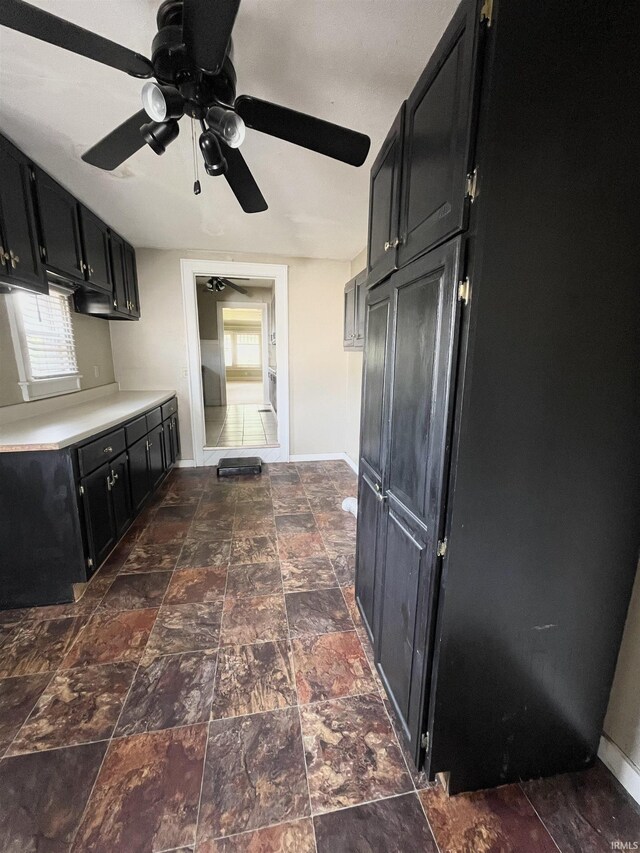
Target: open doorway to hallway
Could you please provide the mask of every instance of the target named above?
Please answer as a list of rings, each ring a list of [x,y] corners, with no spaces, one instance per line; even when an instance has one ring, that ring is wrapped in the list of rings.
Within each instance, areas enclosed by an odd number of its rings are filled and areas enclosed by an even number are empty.
[[[202,371],[202,388],[205,428],[205,449],[278,446],[278,438],[274,381],[277,370],[275,339],[275,297],[273,281],[228,278],[216,279],[197,277],[196,282]]]

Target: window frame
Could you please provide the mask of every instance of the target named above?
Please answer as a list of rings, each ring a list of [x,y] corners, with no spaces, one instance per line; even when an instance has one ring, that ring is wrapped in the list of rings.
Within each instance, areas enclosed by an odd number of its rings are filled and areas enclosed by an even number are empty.
[[[34,378],[31,371],[31,363],[22,314],[15,298],[17,292],[5,296],[13,346],[19,378],[18,384],[24,401],[28,402],[72,393],[81,390],[81,383],[82,375],[79,371],[77,359],[77,349],[74,335],[73,341],[76,369],[75,373],[52,377]],[[50,285],[49,294],[30,294],[34,296],[62,295],[67,298],[71,325],[73,330],[72,310],[69,300],[72,292],[62,287]]]

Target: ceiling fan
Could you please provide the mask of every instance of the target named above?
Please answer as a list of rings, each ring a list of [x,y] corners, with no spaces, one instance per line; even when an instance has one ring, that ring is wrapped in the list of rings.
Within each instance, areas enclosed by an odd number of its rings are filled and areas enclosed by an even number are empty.
[[[233,49],[231,34],[241,0],[163,0],[157,12],[158,31],[151,44],[151,60],[116,43],[21,0],[0,0],[0,24],[141,78],[156,77],[142,86],[143,107],[81,156],[84,161],[105,170],[113,170],[146,144],[159,156],[178,135],[180,119],[186,115],[200,123],[199,146],[208,175],[224,175],[244,211],[250,213],[264,211],[268,206],[239,149],[244,139],[246,127],[268,134],[354,166],[362,165],[369,151],[370,139],[366,135],[291,109],[247,95],[236,96],[236,75],[232,60]]]
[[[247,295],[248,293],[247,289],[235,284],[227,278],[217,277],[210,277],[205,283],[205,288],[211,292],[222,292],[227,286],[243,295]]]

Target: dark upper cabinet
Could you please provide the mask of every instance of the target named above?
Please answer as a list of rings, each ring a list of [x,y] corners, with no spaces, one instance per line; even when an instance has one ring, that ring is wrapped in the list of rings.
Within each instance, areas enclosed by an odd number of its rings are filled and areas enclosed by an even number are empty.
[[[138,285],[135,251],[129,244],[125,243],[123,248],[124,254],[125,283],[127,298],[127,312],[132,316],[136,318],[140,316]]]
[[[105,463],[81,481],[85,529],[91,569],[95,571],[105,558],[116,542],[116,536],[111,497],[111,463]]]
[[[83,250],[85,279],[92,287],[111,293],[112,288],[109,240],[109,232],[107,226],[97,217],[83,205],[79,205],[79,210]]]
[[[36,179],[37,203],[42,242],[45,250],[45,262],[48,269],[64,279],[79,281],[84,279],[83,255],[77,202],[75,198],[39,168],[35,171]]]
[[[113,288],[113,308],[117,311],[124,313],[129,313],[128,304],[125,267],[125,256],[124,241],[111,231],[110,247]]]
[[[398,248],[398,266],[402,267],[412,259],[461,231],[465,227],[468,208],[467,175],[473,171],[472,149],[475,112],[473,99],[477,89],[478,50],[477,45],[481,23],[476,0],[465,0],[458,8],[439,45],[406,103],[402,171],[400,244]]]
[[[358,349],[362,349],[364,345],[366,312],[366,300],[368,280],[366,270],[364,270],[355,277],[356,290],[355,307],[354,336],[354,348]]]
[[[404,102],[371,169],[370,182],[368,251],[368,278],[369,286],[373,286],[381,281],[397,268],[397,259],[400,236],[400,223],[399,219],[403,137],[404,129],[405,103]]]
[[[365,309],[367,274],[365,269],[346,284],[344,291],[343,342],[345,349],[362,349],[364,343],[365,325]]]
[[[32,186],[32,171],[29,163],[22,153],[7,141],[0,137],[0,278],[9,283],[39,292],[48,293],[48,286],[42,259],[34,210]]]

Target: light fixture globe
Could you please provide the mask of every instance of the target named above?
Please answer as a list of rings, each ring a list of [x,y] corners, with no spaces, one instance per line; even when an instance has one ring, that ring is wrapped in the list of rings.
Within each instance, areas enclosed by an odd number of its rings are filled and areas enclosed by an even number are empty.
[[[210,128],[231,148],[238,148],[243,143],[246,132],[246,127],[242,118],[233,111],[220,106],[211,106],[207,112],[206,117],[206,121]]]
[[[148,116],[155,122],[163,122],[169,119],[176,119],[182,117],[184,110],[184,99],[178,90],[170,86],[163,86],[151,80],[142,86],[141,97],[143,107]]]
[[[167,146],[176,139],[179,133],[179,127],[178,122],[174,120],[163,122],[150,122],[142,126],[140,130],[144,140],[158,156],[165,152]]]
[[[205,170],[209,176],[217,176],[225,174],[227,170],[227,162],[221,151],[220,144],[216,135],[211,129],[203,131],[199,139],[199,144],[205,164]]]

